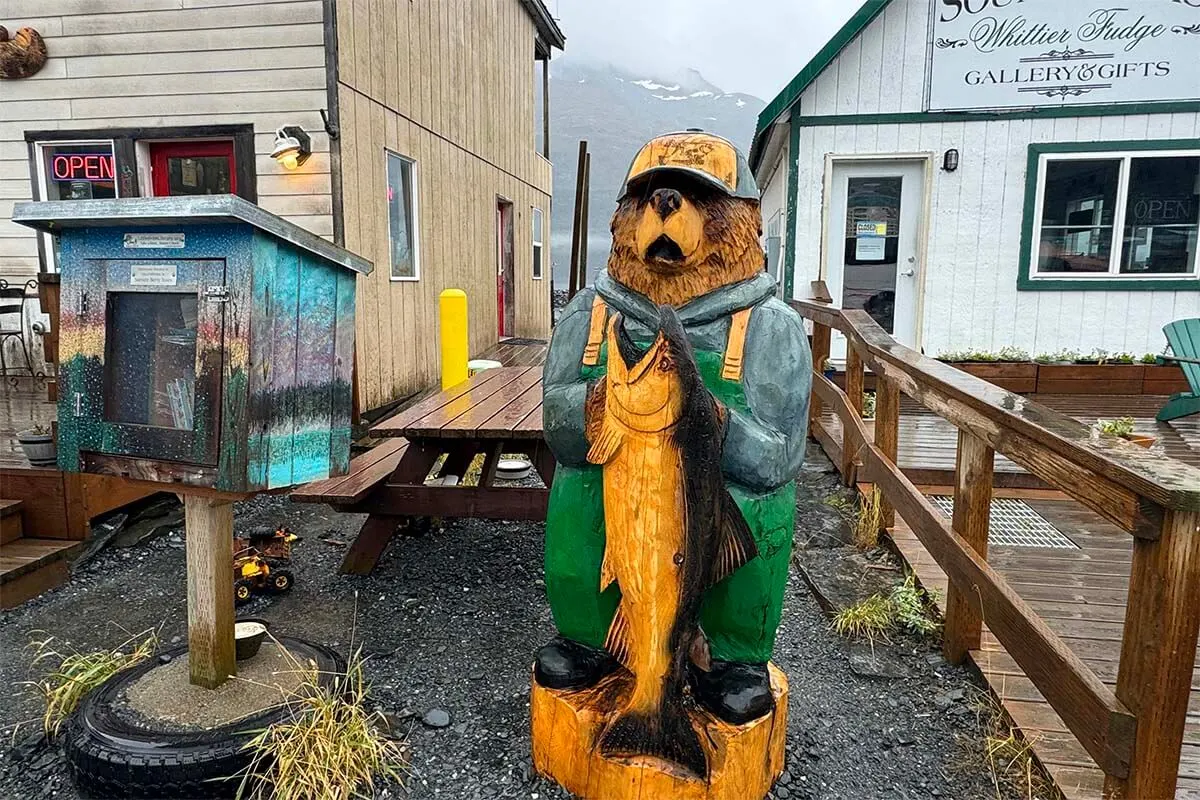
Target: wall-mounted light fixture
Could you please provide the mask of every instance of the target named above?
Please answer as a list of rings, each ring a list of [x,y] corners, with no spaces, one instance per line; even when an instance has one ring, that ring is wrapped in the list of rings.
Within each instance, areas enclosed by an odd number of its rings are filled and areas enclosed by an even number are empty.
[[[299,126],[283,126],[276,131],[275,147],[270,155],[287,170],[293,170],[305,162],[311,154],[311,140],[308,134]]]
[[[960,161],[960,154],[958,149],[949,149],[944,153],[943,170],[947,172],[953,172],[958,169]]]

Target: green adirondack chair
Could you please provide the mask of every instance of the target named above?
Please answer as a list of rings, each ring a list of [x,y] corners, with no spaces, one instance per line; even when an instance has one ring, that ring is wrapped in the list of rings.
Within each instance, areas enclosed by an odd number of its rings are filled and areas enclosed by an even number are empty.
[[[1189,383],[1190,391],[1172,396],[1157,415],[1157,420],[1163,422],[1195,414],[1200,413],[1200,318],[1178,320],[1167,325],[1163,329],[1172,355],[1159,357],[1163,363],[1178,363]]]

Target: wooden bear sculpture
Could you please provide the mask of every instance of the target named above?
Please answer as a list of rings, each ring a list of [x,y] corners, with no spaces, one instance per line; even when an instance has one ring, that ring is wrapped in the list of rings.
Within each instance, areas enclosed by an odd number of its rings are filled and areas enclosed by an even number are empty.
[[[764,272],[757,186],[745,160],[728,141],[698,130],[654,138],[634,158],[613,219],[613,245],[607,270],[573,300],[555,329],[544,377],[545,435],[559,463],[551,493],[546,539],[546,584],[559,635],[536,654],[532,704],[535,767],[583,798],[762,798],[783,767],[787,681],[769,662],[779,621],[794,528],[795,486],[805,447],[812,362],[800,317],[775,297],[775,281]]]

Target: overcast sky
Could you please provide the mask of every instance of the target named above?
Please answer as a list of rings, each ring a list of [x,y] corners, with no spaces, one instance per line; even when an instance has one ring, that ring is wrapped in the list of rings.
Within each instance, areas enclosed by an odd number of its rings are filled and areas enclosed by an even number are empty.
[[[671,78],[669,71],[695,68],[723,91],[749,93],[769,102],[861,5],[861,0],[545,0],[552,12],[559,19],[567,40],[566,53],[571,56],[603,61],[654,77]]]

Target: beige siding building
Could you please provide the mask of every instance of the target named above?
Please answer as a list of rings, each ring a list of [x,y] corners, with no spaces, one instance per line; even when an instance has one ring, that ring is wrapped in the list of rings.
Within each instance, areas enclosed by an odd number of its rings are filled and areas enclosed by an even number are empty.
[[[42,69],[28,78],[0,80],[0,278],[14,285],[56,271],[53,241],[9,221],[14,203],[26,200],[234,192],[367,258],[377,266],[373,275],[360,279],[356,376],[359,409],[377,409],[422,388],[438,376],[436,299],[443,288],[463,288],[471,301],[471,351],[480,352],[501,336],[546,337],[550,326],[548,248],[551,183],[550,163],[536,148],[535,94],[544,86],[534,67],[563,45],[562,32],[538,0],[0,0],[0,26],[38,30],[50,55]],[[272,156],[282,127],[302,129],[308,154],[292,169]],[[33,299],[26,323],[39,316]],[[37,362],[41,345],[31,332]]]

